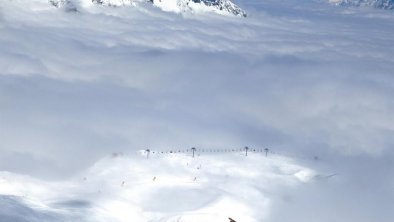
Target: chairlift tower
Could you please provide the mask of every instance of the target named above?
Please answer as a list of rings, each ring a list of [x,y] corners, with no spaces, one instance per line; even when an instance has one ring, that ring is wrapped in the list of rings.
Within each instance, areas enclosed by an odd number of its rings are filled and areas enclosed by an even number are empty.
[[[265,156],[267,157],[269,150],[268,148],[263,149],[265,150]]]
[[[147,154],[147,159],[149,159],[150,151],[150,149],[147,149],[145,150]]]
[[[193,147],[191,148],[192,152],[192,156],[194,159],[194,156],[196,149],[197,148]]]
[[[248,156],[248,153],[249,147],[245,146],[244,150],[245,149],[246,156]]]

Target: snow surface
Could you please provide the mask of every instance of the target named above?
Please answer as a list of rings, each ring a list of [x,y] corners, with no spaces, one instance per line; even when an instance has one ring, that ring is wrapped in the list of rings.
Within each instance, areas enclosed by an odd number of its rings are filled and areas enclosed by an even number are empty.
[[[283,157],[277,155],[266,157],[262,153],[250,152],[248,156],[241,152],[215,154],[211,153],[198,153],[194,159],[190,153],[151,153],[148,160],[145,152],[127,155],[120,154],[105,158],[95,164],[85,172],[80,173],[78,177],[69,180],[49,182],[7,172],[0,172],[0,221],[15,221],[18,217],[25,221],[117,221],[135,221],[190,222],[205,221],[228,222],[229,217],[241,222],[255,222],[267,220],[271,205],[271,199],[280,194],[276,193],[279,186],[289,189],[313,181],[317,174],[313,170],[297,165],[292,159]]]

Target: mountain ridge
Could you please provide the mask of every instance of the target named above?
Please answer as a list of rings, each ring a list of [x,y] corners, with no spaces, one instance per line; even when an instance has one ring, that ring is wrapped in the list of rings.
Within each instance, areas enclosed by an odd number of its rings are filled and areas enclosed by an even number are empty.
[[[49,3],[54,6],[59,8],[63,8],[67,11],[78,11],[78,8],[81,7],[95,4],[100,5],[112,7],[131,6],[136,6],[137,3],[150,3],[159,8],[165,11],[173,12],[177,13],[190,12],[194,13],[207,12],[213,12],[219,14],[226,15],[230,15],[244,17],[248,17],[245,11],[231,1],[229,0],[48,0]]]
[[[394,0],[329,0],[329,2],[336,5],[345,6],[354,6],[352,7],[367,6],[382,9],[393,10],[394,8]]]

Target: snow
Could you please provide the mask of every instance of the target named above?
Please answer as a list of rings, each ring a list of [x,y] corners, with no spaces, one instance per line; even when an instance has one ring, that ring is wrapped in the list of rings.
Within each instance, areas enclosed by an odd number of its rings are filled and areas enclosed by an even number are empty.
[[[154,4],[165,11],[170,11],[180,13],[182,9],[179,6],[179,1],[177,0],[169,0],[165,1],[157,0],[153,0]]]
[[[6,203],[1,200],[0,205],[15,208],[1,213],[17,217],[26,208],[39,215],[37,209],[44,210],[47,216],[52,216],[61,213],[64,218],[77,218],[84,221],[169,221],[193,222],[198,221],[228,221],[229,216],[238,221],[255,222],[267,219],[270,210],[272,194],[277,186],[294,187],[313,181],[313,177],[317,175],[314,171],[296,164],[292,159],[274,155],[267,157],[263,153],[251,152],[247,156],[242,152],[237,152],[221,154],[200,153],[194,159],[190,153],[180,153],[164,154],[156,152],[151,154],[147,160],[145,153],[137,153],[126,155],[118,155],[102,159],[77,177],[67,180],[51,182],[38,180],[30,177],[7,172],[0,172],[0,196],[16,202]],[[39,216],[40,221],[52,221],[52,217],[47,218]],[[84,210],[89,213],[83,215]],[[26,215],[26,219],[32,218]]]
[[[376,8],[385,9],[394,9],[394,1],[392,0],[329,0],[330,3],[338,5],[347,6],[371,6]]]
[[[155,6],[167,12],[184,13],[193,13],[202,14],[210,12],[211,13],[215,13],[223,15],[229,15],[242,16],[246,17],[246,13],[244,11],[229,0],[219,0],[214,2],[207,0],[152,0],[96,0],[49,0],[48,2],[52,5],[59,8],[63,8],[67,11],[74,11],[83,10],[89,7],[91,7],[95,4],[105,6],[117,7],[126,6],[137,6],[137,4],[142,5],[146,4],[151,3]]]
[[[189,8],[179,13],[169,12],[144,1],[125,7],[94,4],[90,1],[73,1],[76,10],[54,7],[45,0],[1,0],[0,5],[0,167],[1,174],[0,221],[105,221],[188,220],[218,221],[229,216],[247,221],[282,222],[301,222],[313,220],[317,222],[390,222],[394,215],[394,174],[393,128],[394,116],[394,89],[393,62],[394,16],[391,10],[377,10],[366,7],[337,7],[324,0],[246,0],[233,2],[248,12],[248,17],[224,16],[218,12],[195,12]],[[218,149],[263,147],[288,158],[274,159],[251,155],[247,158],[240,153],[200,156],[203,162],[200,170],[187,166],[191,156],[174,155],[146,158],[135,153],[141,149],[162,150],[173,148],[188,148],[193,146]],[[124,152],[125,156],[113,159],[104,157],[113,152]],[[215,212],[223,208],[232,210]],[[161,201],[153,201],[157,195]]]

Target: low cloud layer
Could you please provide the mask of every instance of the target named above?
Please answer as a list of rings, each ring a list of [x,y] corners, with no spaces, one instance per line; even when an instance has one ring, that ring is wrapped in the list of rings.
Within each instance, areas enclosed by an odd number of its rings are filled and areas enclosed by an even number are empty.
[[[280,9],[277,4],[266,2],[251,8],[259,2],[247,1],[244,7],[256,10],[251,18],[242,19],[212,15],[179,15],[162,12],[148,5],[136,7],[114,8],[90,7],[79,13],[68,13],[37,2],[7,1],[2,5],[1,66],[1,85],[2,149],[6,153],[21,153],[51,160],[58,156],[72,157],[75,151],[88,158],[117,150],[137,149],[142,147],[193,146],[241,146],[245,144],[256,146],[270,146],[296,150],[305,148],[309,152],[333,152],[348,155],[383,155],[392,146],[393,126],[392,103],[393,79],[391,73],[392,53],[390,41],[393,37],[391,14],[379,11],[361,12],[331,7],[321,4],[301,2],[299,8],[292,8],[292,1]]]

